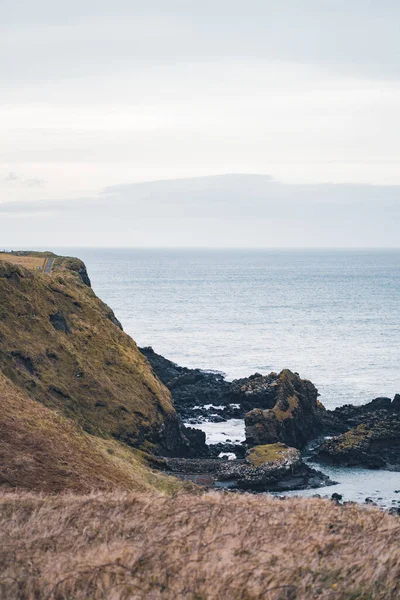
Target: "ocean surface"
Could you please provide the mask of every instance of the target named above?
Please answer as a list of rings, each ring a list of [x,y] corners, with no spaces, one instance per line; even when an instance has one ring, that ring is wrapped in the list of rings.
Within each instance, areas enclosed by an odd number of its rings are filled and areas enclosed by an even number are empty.
[[[86,262],[95,292],[114,309],[125,330],[141,346],[151,345],[155,351],[183,366],[221,371],[230,379],[289,368],[315,383],[326,407],[331,408],[347,403],[362,404],[378,396],[393,396],[400,391],[400,250],[187,250],[133,249],[64,249],[60,253],[78,256]],[[396,505],[400,500],[400,473],[366,471],[361,469],[330,469],[329,473],[341,485],[327,488],[326,493],[337,491],[348,499],[361,500],[368,495],[384,506]],[[225,439],[243,439],[243,422],[204,425],[209,443]]]
[[[181,365],[221,371],[230,379],[247,376],[255,372],[267,373],[287,367],[312,381],[320,391],[322,402],[330,408],[347,403],[360,404],[379,396],[393,396],[400,391],[400,251],[286,250],[103,250],[74,248],[67,251],[82,258],[87,265],[94,289],[99,296],[112,307],[128,333],[141,345],[150,345],[158,352]]]

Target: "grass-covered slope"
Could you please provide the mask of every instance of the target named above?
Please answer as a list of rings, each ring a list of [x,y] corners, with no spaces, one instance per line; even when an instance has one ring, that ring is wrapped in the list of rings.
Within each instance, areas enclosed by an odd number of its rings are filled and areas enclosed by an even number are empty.
[[[168,390],[155,378],[147,361],[138,350],[133,340],[122,331],[110,308],[106,306],[82,280],[82,262],[71,259],[65,260],[54,258],[55,266],[50,274],[30,270],[9,262],[0,261],[0,371],[32,399],[74,420],[87,432],[105,438],[113,438],[144,449],[168,452],[180,440],[176,414]]]
[[[0,498],[0,597],[4,600],[23,598],[27,600],[126,600],[130,599],[241,600],[397,600],[400,596],[400,520],[373,508],[369,509],[353,505],[344,507],[319,499],[282,501],[264,496],[213,493],[204,495],[182,494],[172,497],[139,494],[49,497],[5,495]]]
[[[168,492],[180,489],[183,485],[177,480],[152,471],[148,466],[141,452],[132,449],[114,440],[95,437],[85,432],[73,421],[44,406],[31,398],[0,373],[0,486],[4,489],[15,488],[52,493],[67,491],[86,493],[92,490],[114,490],[119,489],[145,491],[157,489]]]

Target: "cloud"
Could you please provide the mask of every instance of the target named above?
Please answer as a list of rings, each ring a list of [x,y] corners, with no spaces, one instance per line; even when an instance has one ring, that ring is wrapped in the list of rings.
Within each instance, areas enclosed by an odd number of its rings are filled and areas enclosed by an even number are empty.
[[[340,72],[361,74],[372,78],[400,77],[400,63],[397,26],[400,16],[400,5],[394,0],[383,0],[379,3],[366,0],[324,0],[310,0],[303,2],[296,0],[251,0],[244,4],[242,0],[206,0],[201,3],[157,0],[109,3],[92,0],[68,2],[68,11],[59,3],[40,0],[34,3],[35,10],[30,10],[28,4],[23,11],[16,12],[9,3],[2,7],[2,23],[0,31],[0,49],[13,57],[9,67],[14,79],[42,81],[54,77],[58,80],[75,76],[92,76],[96,73],[134,72],[139,67],[216,60],[236,59],[289,61],[294,63],[315,64]]]
[[[14,173],[10,172],[9,173],[4,179],[4,181],[17,181],[20,179]]]
[[[24,185],[31,188],[34,187],[41,187],[41,188],[45,186],[45,180],[38,178],[30,178],[24,180]]]
[[[17,175],[13,172],[9,172],[7,176],[3,179],[7,183],[19,183],[25,187],[32,188],[43,188],[46,184],[46,180],[39,178],[28,178],[21,176]]]
[[[75,246],[221,247],[399,247],[397,223],[400,219],[400,186],[347,185],[343,184],[298,185],[280,183],[269,176],[257,175],[226,175],[222,176],[162,181],[108,187],[95,199],[68,200],[53,202],[11,202],[0,204],[0,236],[4,243],[16,245],[30,243],[37,246],[45,244]],[[35,229],[22,227],[23,218],[19,220],[18,232],[5,225],[2,232],[2,216],[7,214],[8,220],[35,213],[46,219],[35,219]]]

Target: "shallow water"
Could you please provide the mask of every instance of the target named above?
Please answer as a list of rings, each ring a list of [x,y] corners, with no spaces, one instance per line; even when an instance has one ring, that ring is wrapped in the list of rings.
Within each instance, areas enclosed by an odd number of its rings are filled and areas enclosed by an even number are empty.
[[[352,501],[363,503],[367,497],[371,498],[377,505],[387,508],[400,506],[400,473],[396,472],[369,470],[357,468],[323,467],[321,465],[308,463],[313,467],[322,471],[328,475],[334,481],[340,482],[336,485],[312,490],[285,492],[284,496],[295,496],[310,497],[317,493],[323,496],[331,497],[334,492],[343,495],[343,501]]]
[[[218,423],[209,422],[205,421],[199,424],[184,423],[189,427],[200,429],[206,433],[206,443],[209,444],[225,443],[228,441],[239,444],[245,440],[245,425],[243,419],[231,419],[224,422]]]

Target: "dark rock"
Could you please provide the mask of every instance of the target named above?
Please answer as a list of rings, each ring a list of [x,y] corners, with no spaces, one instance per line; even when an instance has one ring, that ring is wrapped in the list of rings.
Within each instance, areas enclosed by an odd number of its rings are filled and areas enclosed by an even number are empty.
[[[117,318],[114,313],[112,309],[109,309],[106,315],[109,320],[120,329],[123,331],[123,328],[121,323]]]
[[[400,394],[396,394],[393,400],[392,405],[393,410],[398,411],[400,411]]]
[[[69,334],[71,331],[69,326],[65,317],[61,312],[57,312],[49,317],[51,323],[56,330],[59,331]]]
[[[363,423],[348,431],[323,442],[314,455],[314,460],[323,463],[344,466],[360,466],[373,469],[386,468],[393,470],[400,470],[400,414],[393,413],[390,417],[378,412],[371,415]]]
[[[185,367],[181,367],[159,355],[150,347],[140,349],[150,363],[155,374],[169,389],[173,398],[175,407],[182,419],[186,421],[191,418],[207,417],[216,410],[212,407],[205,409],[204,405],[224,406],[224,415],[225,419],[232,417],[229,411],[230,395],[230,385],[221,374],[205,372],[199,369],[189,369]]]
[[[243,444],[226,443],[228,442],[224,443],[213,444],[209,446],[209,456],[212,458],[218,458],[221,453],[231,453],[235,454],[237,458],[244,458],[247,450],[246,446]]]
[[[331,495],[331,499],[336,502],[340,502],[343,498],[342,494],[334,493]]]
[[[389,512],[389,514],[397,516],[400,516],[400,508],[398,507],[391,507],[388,512]]]
[[[365,406],[364,408],[368,407],[368,411],[369,410],[390,409],[391,405],[391,399],[387,397],[378,397]]]
[[[286,491],[294,489],[306,489],[333,484],[328,477],[304,464],[298,450],[281,444],[276,444],[252,449],[246,456],[244,460],[227,461],[215,459],[165,459],[168,470],[183,478],[199,482],[199,476],[211,486],[223,487],[251,491]],[[204,479],[204,475],[208,475],[208,480]]]
[[[18,351],[13,351],[9,354],[18,366],[22,367],[31,374],[36,374],[35,366],[32,358],[26,354],[22,352]]]
[[[274,397],[273,408],[265,410],[255,409],[248,413],[245,418],[246,430],[246,440],[249,445],[270,444],[280,441],[297,448],[302,448],[314,437],[318,434],[321,428],[322,416],[326,409],[317,401],[318,393],[314,385],[309,380],[303,380],[297,375],[288,370],[283,370],[273,383]]]
[[[79,267],[78,272],[77,270],[80,279],[83,284],[89,287],[91,287],[91,282],[87,272],[86,266],[83,265]]]
[[[369,419],[381,419],[391,415],[393,412],[400,411],[400,395],[396,395],[392,402],[389,398],[383,397],[377,398],[366,404],[362,405],[346,405],[339,407],[332,411],[327,410],[322,416],[322,420],[324,432],[329,434],[342,433],[363,423]]]
[[[232,382],[227,382],[221,373],[210,372],[197,369],[190,369],[179,366],[158,354],[150,346],[139,350],[145,355],[159,379],[170,389],[176,409],[184,421],[194,417],[204,417],[209,420],[243,418],[247,412],[255,408],[267,409],[273,407],[276,402],[276,388],[279,377],[275,372],[265,376],[258,373],[246,378],[239,379]]]
[[[208,457],[208,448],[205,442],[206,438],[205,433],[200,430],[183,426],[179,419],[166,417],[160,429],[158,437],[155,441],[158,447],[156,453],[163,456],[178,457]]]

